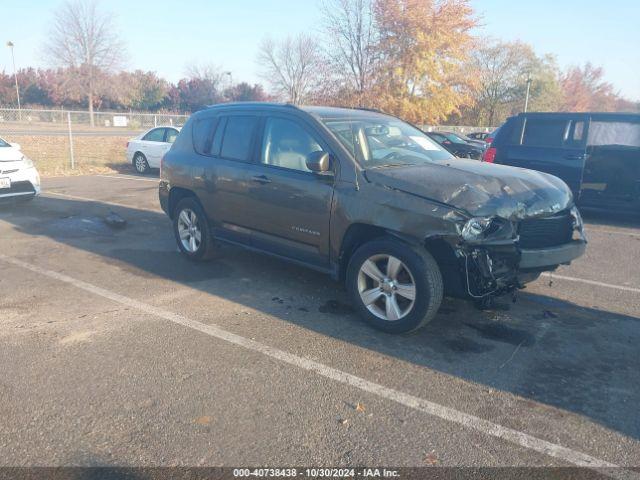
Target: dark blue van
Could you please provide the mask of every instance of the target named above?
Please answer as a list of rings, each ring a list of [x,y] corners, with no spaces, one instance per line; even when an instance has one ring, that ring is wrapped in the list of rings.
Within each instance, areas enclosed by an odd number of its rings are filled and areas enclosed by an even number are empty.
[[[484,161],[521,167],[550,173],[564,180],[571,189],[580,206],[620,210],[640,213],[640,114],[604,113],[522,113],[507,120],[485,154]]]

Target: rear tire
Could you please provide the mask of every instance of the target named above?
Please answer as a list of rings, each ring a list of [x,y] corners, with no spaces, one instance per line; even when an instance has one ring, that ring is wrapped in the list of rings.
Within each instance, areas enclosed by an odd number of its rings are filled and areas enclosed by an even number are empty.
[[[139,173],[143,175],[149,173],[150,169],[148,162],[144,154],[137,152],[133,158],[132,164],[135,170]]]
[[[440,270],[434,258],[425,249],[412,247],[394,238],[383,238],[369,242],[358,248],[351,258],[347,268],[346,285],[354,306],[362,318],[374,328],[389,333],[404,333],[414,331],[426,325],[435,317],[443,298],[443,282]]]
[[[205,212],[195,197],[188,197],[181,200],[177,205],[174,211],[173,218],[174,233],[178,247],[181,253],[189,259],[193,261],[204,261],[208,260],[213,256],[214,250],[214,243],[208,221]]]

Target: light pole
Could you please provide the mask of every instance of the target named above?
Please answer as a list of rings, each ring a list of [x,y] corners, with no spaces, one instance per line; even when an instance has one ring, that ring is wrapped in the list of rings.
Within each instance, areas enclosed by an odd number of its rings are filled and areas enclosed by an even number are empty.
[[[17,72],[15,62],[14,50],[14,46],[13,42],[9,41],[8,41],[6,45],[10,48],[11,52],[13,66],[15,82],[15,86],[16,90],[18,107],[19,119],[21,122],[21,108],[20,99],[19,86],[17,76]]]
[[[525,102],[524,109],[524,113],[528,112],[528,107],[530,95],[530,89],[532,81],[530,72],[527,75],[526,85],[527,85]]]

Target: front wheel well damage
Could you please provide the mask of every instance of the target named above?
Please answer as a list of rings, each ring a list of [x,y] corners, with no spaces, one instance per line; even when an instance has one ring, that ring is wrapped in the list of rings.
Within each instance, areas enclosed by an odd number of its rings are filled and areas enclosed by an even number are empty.
[[[395,231],[376,226],[365,224],[352,224],[348,229],[343,238],[340,251],[339,264],[339,279],[344,281],[348,264],[353,253],[362,245],[372,240],[383,237],[388,237],[397,239],[397,241],[419,248],[425,248],[435,259],[443,275],[447,272],[448,276],[453,277],[452,272],[456,264],[456,256],[453,249],[450,244],[441,238],[428,239],[427,241],[423,242],[400,232]],[[447,280],[445,277],[445,290]]]

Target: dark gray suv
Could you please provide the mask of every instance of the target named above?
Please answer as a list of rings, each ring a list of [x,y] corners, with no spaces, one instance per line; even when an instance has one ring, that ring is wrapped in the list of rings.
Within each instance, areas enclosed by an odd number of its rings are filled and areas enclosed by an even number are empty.
[[[255,103],[218,105],[192,115],[162,162],[159,192],[161,207],[172,218],[178,247],[191,260],[205,260],[215,248],[214,238],[280,257],[323,272],[344,281],[356,309],[374,327],[393,333],[412,331],[429,322],[437,312],[444,294],[480,301],[517,290],[540,275],[582,255],[586,244],[581,217],[565,184],[556,177],[539,172],[455,158],[419,130],[391,116],[364,110]]]

